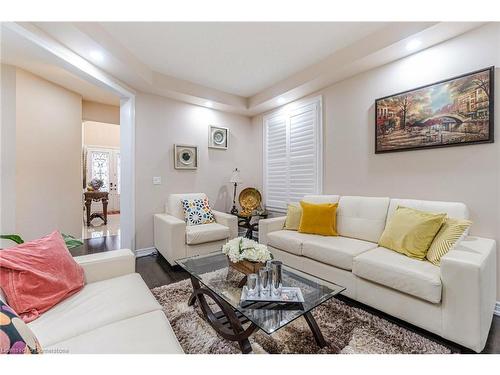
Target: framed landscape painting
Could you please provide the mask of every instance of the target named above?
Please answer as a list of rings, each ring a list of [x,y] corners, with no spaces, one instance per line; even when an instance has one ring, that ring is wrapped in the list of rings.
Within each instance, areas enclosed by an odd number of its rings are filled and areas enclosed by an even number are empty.
[[[494,141],[494,66],[483,70],[473,72],[404,92],[375,100],[375,153],[381,153],[481,143],[490,143]]]

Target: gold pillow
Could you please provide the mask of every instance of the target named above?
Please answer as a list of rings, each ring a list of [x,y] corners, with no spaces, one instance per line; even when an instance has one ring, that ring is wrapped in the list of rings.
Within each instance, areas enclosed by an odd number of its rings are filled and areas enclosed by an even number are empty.
[[[327,236],[337,236],[336,225],[336,210],[338,206],[338,203],[313,204],[302,201],[300,203],[302,210],[302,215],[298,231],[301,233],[317,234]]]
[[[302,209],[299,205],[295,204],[288,204],[287,210],[287,214],[284,229],[297,231],[299,228],[302,215]]]
[[[426,255],[427,260],[436,265],[439,266],[441,257],[447,253],[452,249],[465,233],[472,224],[471,220],[448,218],[443,225],[435,237]]]
[[[437,214],[400,206],[398,207],[388,222],[384,231],[379,241],[380,246],[393,250],[413,258],[421,260],[425,258],[429,248],[434,238],[440,229],[443,223],[446,219],[446,214]]]

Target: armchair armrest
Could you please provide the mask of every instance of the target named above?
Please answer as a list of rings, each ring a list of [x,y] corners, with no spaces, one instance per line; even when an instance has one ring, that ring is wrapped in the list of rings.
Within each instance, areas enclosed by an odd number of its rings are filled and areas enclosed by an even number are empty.
[[[444,337],[479,352],[484,348],[490,327],[496,300],[496,241],[489,239],[469,236],[459,243],[456,248],[445,255],[441,260],[441,276],[443,287],[442,309],[443,313],[442,322]]]
[[[261,219],[259,222],[259,243],[267,245],[267,235],[272,232],[282,230],[284,226],[286,219],[286,215],[281,217],[272,218],[266,219]]]
[[[186,223],[174,216],[166,214],[154,214],[154,243],[155,247],[171,265],[175,265],[175,260],[176,260],[186,257],[186,249],[185,245],[186,235]]]
[[[223,212],[212,210],[213,213],[215,217],[217,223],[224,225],[228,227],[230,231],[230,235],[229,239],[232,239],[238,236],[238,219],[235,215],[229,214]]]
[[[73,258],[83,269],[86,283],[91,283],[116,277],[135,272],[135,256],[131,250],[127,249],[119,249],[121,250],[116,250],[80,256]]]

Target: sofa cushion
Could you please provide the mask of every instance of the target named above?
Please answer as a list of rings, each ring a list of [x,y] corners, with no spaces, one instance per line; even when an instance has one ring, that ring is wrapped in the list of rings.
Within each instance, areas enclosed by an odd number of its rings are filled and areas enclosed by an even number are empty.
[[[338,234],[336,230],[336,211],[339,203],[332,203],[314,204],[301,201],[300,203],[302,210],[302,214],[298,231],[301,233],[305,233],[329,236],[337,236]]]
[[[390,199],[383,197],[370,197],[348,196],[342,196],[339,202],[339,206],[337,212],[337,230],[339,235],[377,243],[381,235],[384,230]]]
[[[311,238],[304,241],[302,248],[302,252],[304,256],[323,263],[347,270],[352,270],[353,258],[358,255],[364,252],[377,247],[376,243],[359,240],[340,236],[336,237],[311,236]]]
[[[25,322],[29,322],[35,319],[42,313],[48,310],[61,301],[76,293],[84,287],[84,272],[81,266],[76,263],[66,246],[63,238],[57,230],[39,239],[23,243],[0,251],[0,283],[7,298],[8,303]]]
[[[303,242],[310,238],[315,236],[310,234],[306,234],[294,231],[283,230],[272,232],[267,235],[267,245],[271,246],[283,251],[297,255],[302,255],[302,246]]]
[[[211,224],[206,224],[191,226],[186,226],[186,243],[191,245],[211,242],[225,239],[229,237],[230,233],[229,228],[223,225],[216,223],[209,223]]]
[[[446,220],[446,213],[439,214],[422,211],[411,208],[399,206],[388,222],[384,231],[379,241],[379,245],[416,259],[423,260],[434,238]]]
[[[472,221],[461,219],[447,218],[447,219],[433,240],[426,255],[426,259],[438,266],[440,265],[440,259],[457,245],[460,241],[466,237],[466,232],[472,224]]]
[[[215,223],[215,218],[209,203],[208,198],[199,199],[182,199],[181,203],[183,207],[185,220],[188,226]]]
[[[297,231],[299,228],[302,215],[302,209],[300,205],[301,204],[288,204],[287,209],[287,213],[284,226],[284,229]]]
[[[367,251],[353,259],[353,273],[357,276],[362,278],[388,287],[433,303],[439,303],[441,299],[442,285],[440,277],[440,268],[427,261],[413,259],[382,247]]]
[[[302,200],[302,201],[310,203],[318,204],[329,203],[337,203],[339,200],[339,195],[305,195]]]
[[[187,193],[183,194],[170,194],[166,206],[166,212],[171,215],[185,222],[184,210],[181,201],[183,199],[202,199],[207,198],[208,200],[206,193]]]
[[[38,340],[26,323],[24,322],[12,308],[2,301],[0,301],[0,354],[39,354],[43,352]]]
[[[139,274],[134,273],[123,276],[88,284],[80,291],[57,305],[29,324],[30,327],[38,338],[43,348],[119,320],[125,319],[145,313],[160,309],[161,307],[149,290]]]
[[[391,199],[390,202],[386,222],[387,223],[394,213],[398,206],[402,206],[428,212],[439,213],[446,213],[450,217],[460,219],[469,219],[469,212],[467,207],[464,203],[456,202],[428,201],[423,200],[403,199]]]
[[[182,354],[183,352],[169,323],[162,311],[158,310],[115,322],[109,324],[60,342],[55,343],[46,348],[47,352],[79,354]]]

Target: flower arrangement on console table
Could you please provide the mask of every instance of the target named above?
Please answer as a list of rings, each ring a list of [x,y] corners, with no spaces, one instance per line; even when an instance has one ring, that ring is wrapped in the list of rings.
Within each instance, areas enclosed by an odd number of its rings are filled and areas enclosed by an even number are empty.
[[[246,275],[253,273],[258,273],[259,269],[265,266],[266,261],[270,260],[273,258],[267,246],[250,239],[242,237],[238,237],[228,241],[222,248],[222,252],[229,257],[229,265],[233,268]]]

